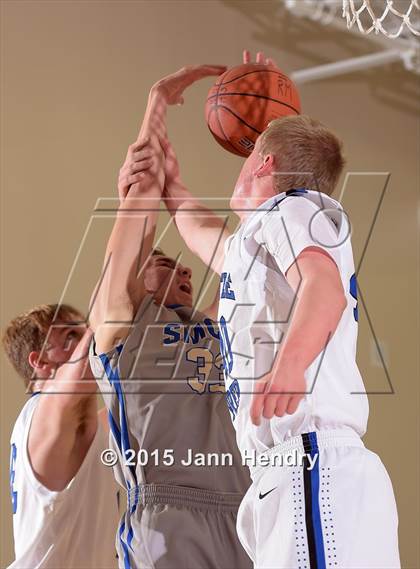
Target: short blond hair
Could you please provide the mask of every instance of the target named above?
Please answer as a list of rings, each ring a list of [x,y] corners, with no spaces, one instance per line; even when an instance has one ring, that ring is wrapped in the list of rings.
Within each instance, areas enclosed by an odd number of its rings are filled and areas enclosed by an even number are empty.
[[[27,388],[33,376],[33,370],[28,360],[29,354],[33,351],[41,351],[51,325],[55,322],[73,324],[77,322],[83,322],[84,318],[81,313],[70,305],[47,304],[43,304],[35,307],[11,320],[4,332],[2,340],[5,351],[10,361],[15,369],[23,379]]]
[[[259,139],[259,151],[263,157],[269,154],[273,154],[280,173],[284,171],[284,174],[274,176],[275,191],[281,192],[296,188],[305,188],[320,191],[329,195],[333,192],[344,166],[345,161],[342,152],[342,143],[328,128],[319,121],[303,115],[275,119],[261,135]]]

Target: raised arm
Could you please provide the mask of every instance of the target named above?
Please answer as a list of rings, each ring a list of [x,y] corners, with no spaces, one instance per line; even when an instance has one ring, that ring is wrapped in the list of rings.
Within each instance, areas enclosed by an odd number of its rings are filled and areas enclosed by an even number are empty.
[[[70,361],[60,366],[53,380],[46,381],[31,422],[28,440],[28,455],[32,469],[38,480],[49,489],[55,491],[62,491],[78,471],[84,459],[96,432],[97,426],[96,403],[96,383],[91,373],[87,357],[88,349],[92,333],[88,329],[75,349]]]
[[[227,217],[222,219],[193,196],[181,181],[177,159],[175,153],[166,136],[166,129],[160,129],[161,143],[165,151],[165,181],[164,198],[166,206],[173,217],[181,236],[191,251],[201,258],[204,263],[215,271],[220,272],[223,261],[223,253],[224,243],[229,234],[227,227]],[[183,104],[183,94],[186,88],[195,82],[205,77],[219,75],[226,70],[226,66],[214,65],[200,65],[198,66],[187,66],[159,81],[154,87],[157,98],[168,105]]]
[[[183,183],[180,177],[178,162],[174,151],[168,140],[163,143],[165,151],[165,187],[163,196],[165,204],[173,219],[181,236],[189,249],[214,271],[220,274],[223,263],[225,242],[230,233],[227,226],[228,214],[223,218],[219,216],[193,196]]]
[[[226,68],[218,66],[196,66],[183,69],[157,82],[151,90],[143,122],[136,142],[129,148],[125,162],[120,171],[119,182],[120,205],[106,252],[102,275],[93,295],[90,318],[98,351],[106,352],[125,339],[130,331],[133,318],[145,294],[143,279],[144,268],[152,249],[165,176],[163,168],[164,158],[160,142],[167,138],[165,120],[167,105],[183,104],[182,93],[187,87],[200,78],[221,73]]]
[[[129,147],[124,165],[120,171],[118,185],[120,204],[112,232],[107,245],[102,273],[92,298],[90,314],[90,321],[94,334],[98,352],[106,352],[125,339],[130,331],[132,321],[145,293],[143,278],[143,270],[152,249],[164,180],[163,165],[163,154],[158,138],[164,134],[164,119],[167,104],[153,89],[150,94],[145,116],[136,142]]]

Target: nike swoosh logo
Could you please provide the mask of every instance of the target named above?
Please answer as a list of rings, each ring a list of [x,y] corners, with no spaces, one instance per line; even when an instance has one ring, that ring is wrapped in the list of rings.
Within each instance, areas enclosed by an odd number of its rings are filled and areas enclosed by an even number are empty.
[[[260,491],[259,495],[259,499],[263,499],[264,498],[273,491],[278,487],[276,487],[272,489],[265,493],[261,493]]]

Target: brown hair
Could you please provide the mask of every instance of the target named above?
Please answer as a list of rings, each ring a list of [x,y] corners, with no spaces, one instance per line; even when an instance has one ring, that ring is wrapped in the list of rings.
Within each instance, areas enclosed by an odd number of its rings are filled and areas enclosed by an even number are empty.
[[[342,153],[342,143],[330,130],[319,121],[303,115],[275,119],[262,134],[259,139],[259,149],[262,156],[273,154],[280,173],[284,171],[284,174],[274,176],[275,191],[282,192],[294,188],[305,188],[320,191],[328,195],[332,194],[344,166],[344,159]]]
[[[165,256],[165,255],[164,251],[160,248],[158,247],[156,247],[152,249],[151,256]]]
[[[41,351],[48,333],[50,327],[54,322],[67,323],[84,322],[85,320],[81,313],[70,305],[47,304],[39,305],[11,320],[4,332],[2,340],[4,348],[9,359],[15,369],[24,380],[27,387],[33,377],[33,370],[28,360],[29,354],[33,351]]]

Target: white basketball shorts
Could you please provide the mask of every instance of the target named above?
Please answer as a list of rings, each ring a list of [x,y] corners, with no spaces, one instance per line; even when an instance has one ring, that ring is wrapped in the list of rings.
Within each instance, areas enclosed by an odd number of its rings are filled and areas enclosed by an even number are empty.
[[[305,433],[271,449],[262,455],[269,465],[251,468],[253,482],[241,504],[238,515],[238,534],[241,542],[257,568],[276,569],[400,569],[398,546],[398,518],[392,485],[388,475],[379,457],[365,448],[360,438],[351,431],[326,430],[318,432]]]

